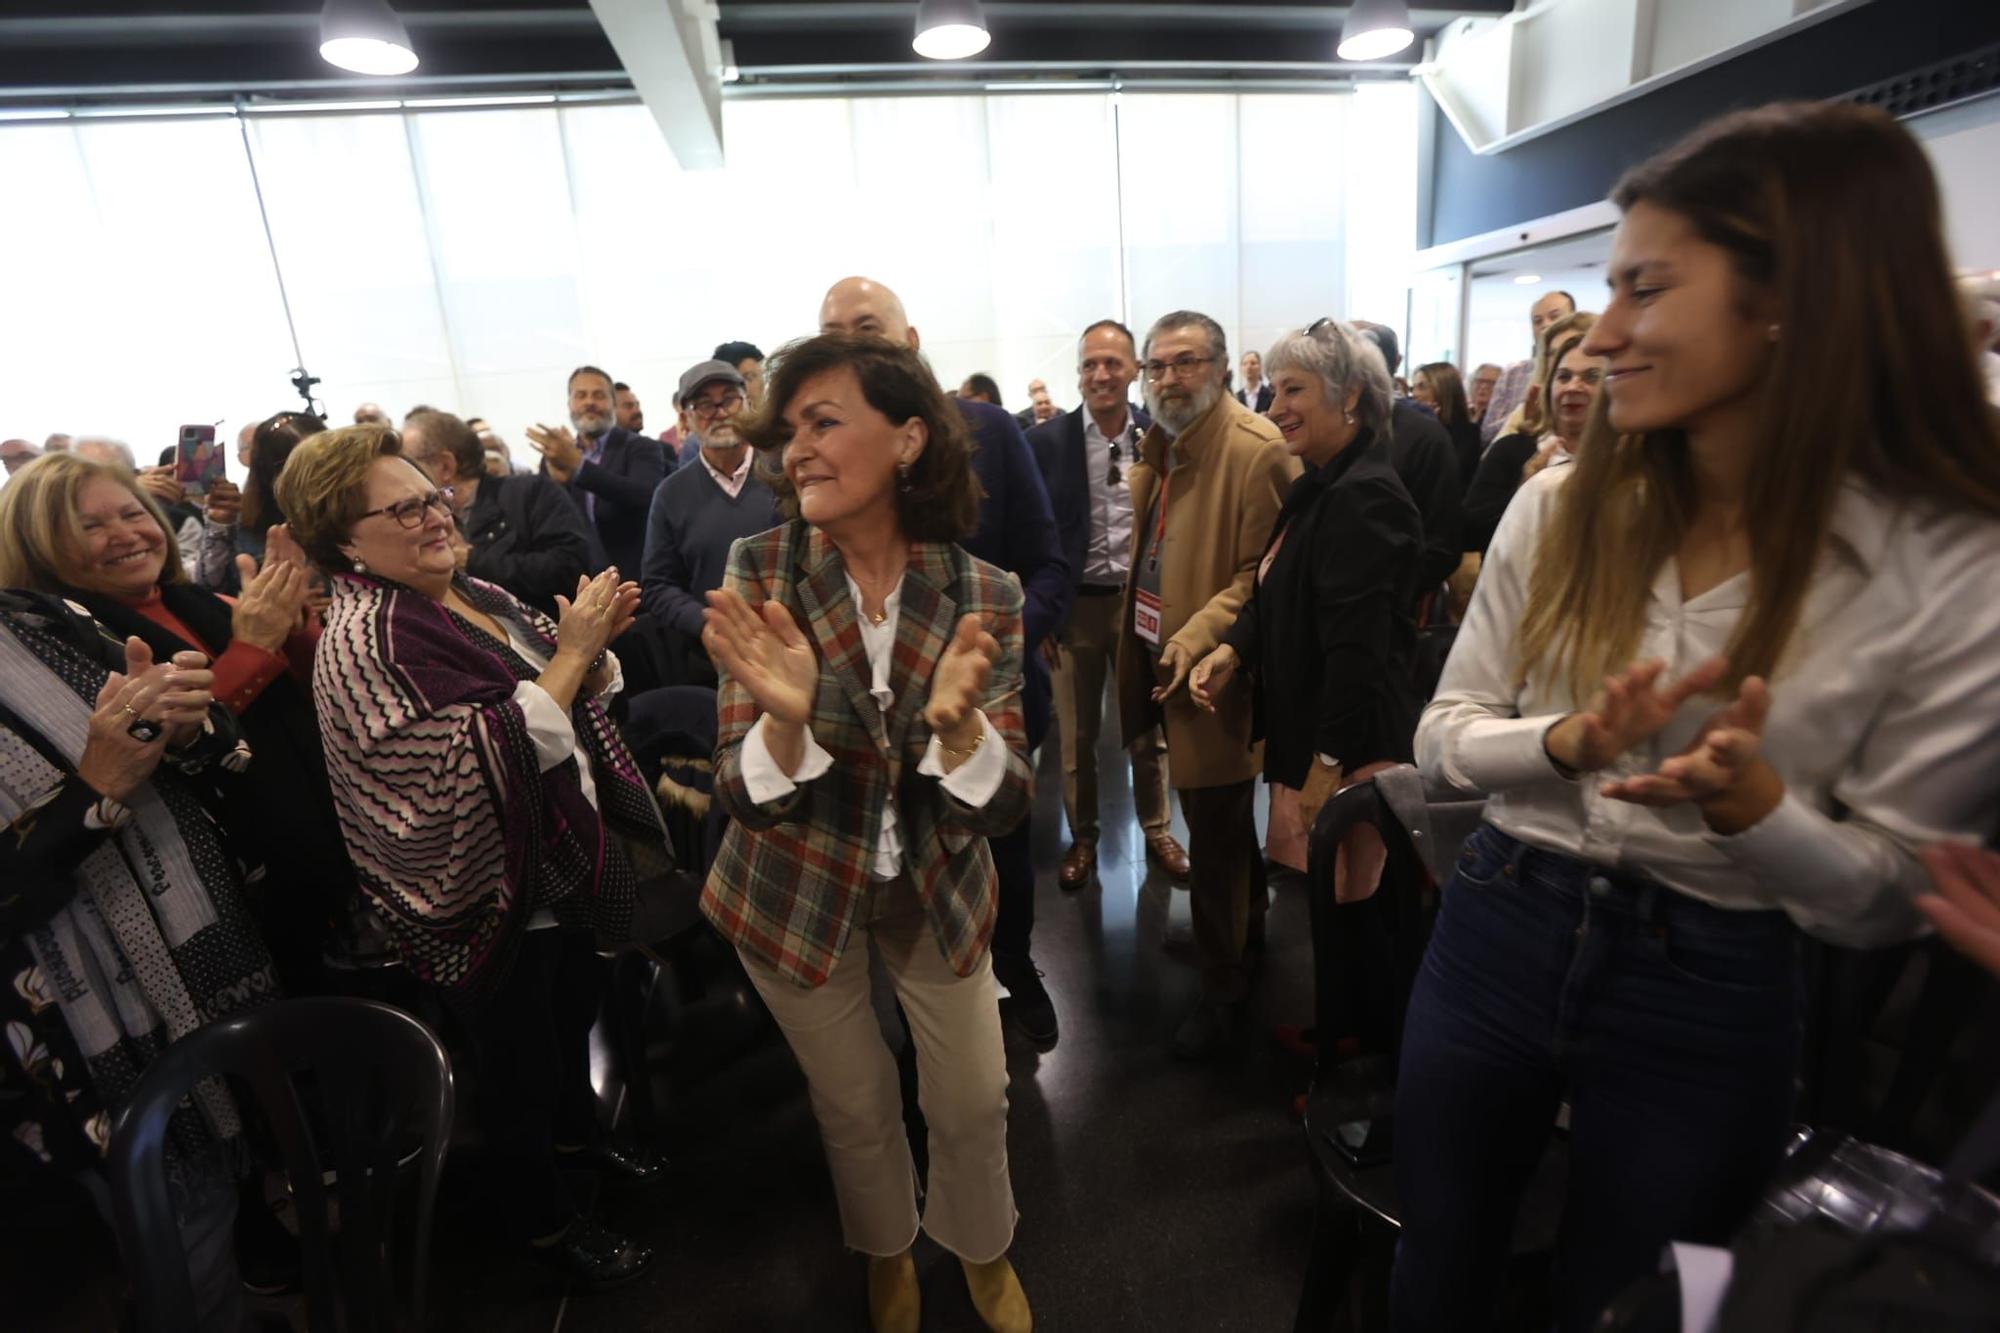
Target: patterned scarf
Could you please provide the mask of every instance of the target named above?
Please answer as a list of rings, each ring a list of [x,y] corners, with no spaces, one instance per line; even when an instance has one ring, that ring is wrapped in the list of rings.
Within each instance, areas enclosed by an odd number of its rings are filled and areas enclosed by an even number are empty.
[[[276,998],[277,986],[268,956],[240,898],[234,867],[210,816],[175,767],[166,763],[124,802],[132,818],[85,857],[74,871],[76,894],[27,938],[28,947],[106,1106],[121,1106],[146,1068],[165,1045],[212,1021]],[[95,699],[109,671],[73,640],[77,625],[11,596],[0,610],[0,703],[14,721],[0,729],[0,819],[12,824],[50,800],[82,756]],[[176,1136],[191,1149],[204,1133],[227,1140],[241,1132],[236,1111],[219,1081],[199,1084],[193,1099],[204,1124],[176,1123]]]
[[[591,927],[604,942],[625,942],[634,916],[633,871],[610,832],[657,849],[665,838],[657,809],[616,729],[595,700],[579,697],[570,713],[577,737],[591,761],[599,808],[586,799],[573,760],[544,772],[514,690],[538,673],[508,648],[421,592],[369,575],[336,576],[315,660],[314,689],[337,811],[362,889],[387,924],[398,952],[416,976],[477,1003],[503,975],[533,911],[550,908],[560,923]],[[552,655],[556,627],[494,586],[467,579],[457,586],[468,601]]]

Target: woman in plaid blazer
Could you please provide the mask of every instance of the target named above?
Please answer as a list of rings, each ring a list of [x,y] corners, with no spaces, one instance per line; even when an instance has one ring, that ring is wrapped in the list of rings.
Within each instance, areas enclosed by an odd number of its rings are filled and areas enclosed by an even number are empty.
[[[792,344],[772,361],[763,406],[740,429],[755,446],[785,450],[777,489],[788,524],[734,545],[724,587],[710,594],[703,640],[721,674],[715,791],[733,819],[703,894],[702,911],[733,944],[805,1071],[833,1176],[847,1245],[868,1256],[872,1326],[915,1333],[920,1292],[910,1250],[920,1221],[896,1067],[870,1003],[871,956],[888,970],[915,1041],[930,1160],[922,1225],[962,1262],[976,1308],[993,1330],[1029,1330],[1028,1302],[1006,1257],[1016,1219],[1006,1161],[1006,1072],[988,946],[996,912],[995,873],[986,842],[1026,817],[1032,785],[1020,708],[1023,597],[1017,582],[954,544],[976,528],[979,494],[964,423],[915,350],[875,338],[827,335]]]

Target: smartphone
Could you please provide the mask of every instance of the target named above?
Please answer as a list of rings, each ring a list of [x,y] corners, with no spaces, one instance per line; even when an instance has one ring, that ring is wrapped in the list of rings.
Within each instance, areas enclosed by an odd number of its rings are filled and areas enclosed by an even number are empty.
[[[176,479],[188,494],[204,497],[216,483],[226,478],[226,456],[216,443],[214,424],[193,424],[180,426],[176,457]]]

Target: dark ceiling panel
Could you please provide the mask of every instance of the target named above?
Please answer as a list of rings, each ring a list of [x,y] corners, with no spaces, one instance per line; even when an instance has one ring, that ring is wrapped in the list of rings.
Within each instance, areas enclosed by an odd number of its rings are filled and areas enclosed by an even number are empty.
[[[413,77],[384,81],[342,75],[318,60],[316,0],[199,0],[195,5],[169,6],[126,0],[15,0],[0,10],[0,104],[82,103],[285,94],[376,97],[395,87],[425,94],[456,90],[597,88],[622,83],[619,63],[585,0],[477,0],[398,4],[424,63]],[[748,83],[774,87],[864,79],[874,87],[958,77],[1033,77],[1037,65],[1062,77],[1199,68],[1202,79],[1400,77],[1419,54],[1415,47],[1399,61],[1364,67],[1338,65],[1331,49],[1344,6],[1321,3],[1272,4],[1249,0],[1161,3],[1156,0],[991,0],[987,7],[995,43],[976,63],[923,61],[909,49],[914,2],[855,3],[850,0],[723,0],[719,27]],[[1458,14],[1503,14],[1512,0],[1466,0],[1454,5],[1413,7],[1413,25],[1425,36]]]

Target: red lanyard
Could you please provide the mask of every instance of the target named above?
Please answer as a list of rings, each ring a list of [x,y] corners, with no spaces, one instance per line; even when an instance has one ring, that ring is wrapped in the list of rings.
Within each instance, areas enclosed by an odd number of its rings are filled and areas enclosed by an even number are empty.
[[[1157,568],[1160,554],[1160,547],[1164,537],[1171,473],[1163,470],[1157,501],[1156,529],[1149,554],[1148,568]]]

